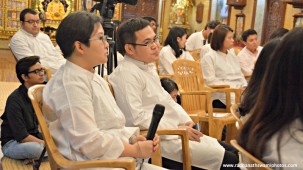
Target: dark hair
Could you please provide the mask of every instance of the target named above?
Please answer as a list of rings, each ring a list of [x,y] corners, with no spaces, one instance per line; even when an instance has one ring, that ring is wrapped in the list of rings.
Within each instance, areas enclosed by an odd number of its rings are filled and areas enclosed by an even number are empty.
[[[161,78],[161,86],[169,93],[170,93],[175,90],[179,90],[177,84],[172,80],[168,78]]]
[[[303,50],[302,46],[303,38],[303,27],[296,27],[283,38],[283,42],[278,44],[273,53],[269,61],[269,64],[262,82],[256,104],[251,113],[252,114],[243,127],[237,139],[239,143],[257,158],[261,159],[268,141],[274,134],[278,133],[277,144],[278,156],[281,163],[281,152],[280,152],[282,133],[280,133],[284,128],[288,129],[290,124],[296,119],[299,119],[303,123],[303,88],[302,90],[303,82]],[[295,136],[291,135],[294,140],[296,140]],[[296,130],[302,132],[301,128]]]
[[[27,9],[22,10],[20,14],[20,21],[24,22],[25,18],[25,15],[28,13],[35,15],[39,14],[36,12],[38,11],[34,11],[36,10],[29,8],[25,8]]]
[[[40,64],[40,57],[36,56],[29,56],[31,57],[26,57],[19,60],[18,61],[16,65],[15,71],[16,70],[17,77],[21,83],[22,85],[24,82],[24,81],[22,77],[22,73],[23,74],[26,76],[28,76],[28,71],[29,73],[30,67],[31,67],[37,63],[38,61]]]
[[[180,58],[179,57],[182,53],[182,51],[181,51],[177,41],[177,37],[181,38],[185,35],[187,34],[186,30],[180,27],[174,27],[172,28],[171,28],[166,39],[164,43],[165,47],[166,45],[170,45],[170,47],[174,50],[176,54],[176,58]]]
[[[271,55],[278,44],[280,41],[278,38],[267,43],[262,50],[255,65],[255,67],[250,80],[249,81],[248,85],[243,94],[242,97],[243,98],[239,107],[240,113],[243,117],[244,116],[250,112],[255,105],[256,104],[256,100],[260,90],[261,82],[264,76],[270,57],[275,57]]]
[[[221,50],[223,47],[224,41],[226,36],[228,32],[233,32],[233,30],[228,26],[224,24],[220,24],[222,25],[218,25],[215,29],[212,35],[211,44],[211,48],[216,51],[219,50]]]
[[[221,22],[217,20],[214,20],[207,22],[204,29],[205,31],[207,28],[214,29],[216,28],[216,26],[221,24]]]
[[[123,55],[125,55],[125,50],[124,48],[125,44],[130,43],[135,43],[137,39],[135,32],[136,32],[145,28],[148,26],[149,26],[149,22],[146,20],[142,18],[132,18],[128,20],[120,25],[117,32],[117,48],[119,52]],[[135,49],[135,46],[134,47]]]
[[[157,23],[157,21],[154,17],[150,16],[144,16],[146,17],[141,17],[144,19],[150,22],[153,21]]]
[[[63,19],[58,28],[56,34],[56,40],[62,52],[64,57],[66,58],[70,57],[74,50],[74,44],[77,40],[78,41],[84,44],[89,47],[89,39],[95,28],[95,24],[100,23],[102,23],[102,18],[92,13],[86,12],[87,11],[83,11],[79,12],[75,12],[70,14],[66,17]]]
[[[289,32],[289,30],[284,28],[276,28],[271,34],[269,38],[269,40],[277,38],[281,38],[282,37],[287,33]]]
[[[257,32],[253,29],[249,29],[245,31],[242,33],[242,39],[245,43],[247,40],[248,36],[253,35],[257,35]]]
[[[211,41],[213,33],[211,32],[210,32],[207,38],[208,43],[211,43]]]

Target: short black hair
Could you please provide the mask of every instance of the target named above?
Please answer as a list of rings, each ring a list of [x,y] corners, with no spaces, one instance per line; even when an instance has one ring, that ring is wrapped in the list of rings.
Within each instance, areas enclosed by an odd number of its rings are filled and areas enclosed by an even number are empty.
[[[173,92],[175,90],[179,91],[177,90],[179,90],[177,85],[174,81],[169,78],[164,77],[166,78],[161,78],[161,86],[169,93]]]
[[[95,28],[95,24],[99,23],[101,24],[103,19],[95,14],[84,11],[80,11],[82,12],[75,12],[70,14],[62,20],[56,32],[56,41],[60,48],[63,54],[64,58],[66,58],[70,57],[74,50],[74,44],[77,40],[78,41],[84,44],[89,47],[89,39]]]
[[[289,30],[285,28],[276,28],[271,34],[269,38],[269,40],[275,39],[276,38],[280,38],[284,36],[285,34],[289,32]]]
[[[253,35],[257,35],[257,32],[253,29],[249,29],[245,31],[242,33],[242,39],[245,43],[247,40],[248,36]]]
[[[146,17],[141,17],[144,19],[150,22],[153,21],[155,21],[157,24],[157,20],[153,17],[151,16],[144,16]]]
[[[216,27],[216,26],[221,24],[221,22],[217,20],[211,20],[213,21],[209,21],[205,26],[204,30],[208,29],[206,28],[215,29]]]
[[[228,26],[224,24],[220,24],[222,25],[218,25],[215,29],[212,35],[211,44],[211,48],[216,51],[219,50],[221,50],[223,48],[223,44],[226,36],[228,32],[233,32],[233,30]]]
[[[125,50],[124,48],[125,44],[130,43],[135,43],[137,39],[135,32],[136,32],[145,28],[148,26],[149,26],[149,22],[146,20],[142,18],[132,18],[122,23],[119,27],[117,33],[117,48],[119,52],[123,55],[125,55]]]
[[[25,15],[28,13],[35,15],[39,14],[36,12],[38,11],[34,11],[36,10],[29,8],[25,8],[27,9],[22,10],[20,14],[20,21],[24,22],[25,18]]]
[[[25,74],[23,75],[28,76],[28,71],[29,73],[30,67],[31,67],[37,63],[38,61],[40,64],[40,57],[38,56],[28,56],[30,57],[26,57],[21,59],[17,62],[15,70],[16,70],[17,77],[21,83],[22,85],[24,82],[24,81],[22,77],[22,74]]]

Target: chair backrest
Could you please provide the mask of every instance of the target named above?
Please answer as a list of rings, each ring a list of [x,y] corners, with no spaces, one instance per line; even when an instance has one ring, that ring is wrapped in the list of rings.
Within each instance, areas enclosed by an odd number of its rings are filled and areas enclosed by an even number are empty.
[[[212,106],[209,107],[209,103],[207,103],[207,98],[209,97],[205,94],[206,95],[186,95],[182,96],[182,92],[188,92],[201,91],[210,88],[205,85],[204,81],[200,64],[197,62],[184,59],[179,59],[175,61],[174,61],[172,65],[173,69],[174,69],[175,77],[177,83],[181,94],[182,102],[182,106],[185,110],[189,111],[196,110],[206,110],[212,111]]]
[[[18,59],[17,58],[10,47],[9,48],[16,62],[18,62]]]
[[[239,105],[237,104],[232,104],[232,106],[230,108],[231,113],[236,120],[238,124],[237,129],[239,129],[243,127],[243,123],[241,119],[240,118],[239,107],[238,109]]]
[[[197,61],[201,59],[200,55],[201,49],[202,48],[196,48],[198,49],[195,49],[191,51],[190,52],[190,53],[196,62]]]
[[[133,170],[135,169],[135,165],[134,160],[103,160],[85,161],[77,162],[66,159],[59,151],[51,135],[41,109],[43,104],[42,95],[42,91],[45,86],[46,85],[36,85],[29,88],[28,92],[29,98],[30,98],[36,114],[45,143],[48,154],[51,169],[79,169],[83,168],[104,167],[108,167],[123,168]]]
[[[260,167],[256,167],[252,168],[251,167],[247,167],[247,169],[251,169],[266,170],[271,170],[271,168],[267,167],[265,167],[266,164],[257,158],[255,157],[246,150],[241,146],[238,144],[236,140],[231,140],[231,145],[235,147],[240,153],[240,160],[243,161],[239,163],[250,164],[255,164],[253,163],[260,165]]]

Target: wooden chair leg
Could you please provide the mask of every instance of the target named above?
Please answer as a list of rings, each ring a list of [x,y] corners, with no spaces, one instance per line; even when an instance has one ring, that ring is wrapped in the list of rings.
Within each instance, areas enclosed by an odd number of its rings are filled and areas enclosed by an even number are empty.
[[[227,126],[226,141],[225,139],[226,143],[230,144],[230,142],[232,139],[236,139],[237,131],[238,133],[235,123],[233,124],[228,124]]]

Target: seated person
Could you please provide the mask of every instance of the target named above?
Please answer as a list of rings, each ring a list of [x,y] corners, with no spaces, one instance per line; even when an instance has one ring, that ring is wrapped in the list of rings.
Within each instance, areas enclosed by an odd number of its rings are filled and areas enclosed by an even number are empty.
[[[58,54],[58,53],[50,39],[47,35],[40,31],[40,21],[38,13],[34,10],[29,8],[25,8],[20,14],[21,29],[13,36],[11,40],[9,45],[13,53],[17,60],[29,56],[34,56],[32,55],[40,56],[41,63],[44,68],[49,68],[52,74],[52,75],[58,70],[60,66],[64,64],[66,60],[64,59],[62,55]]]
[[[146,138],[140,135],[132,137],[140,129],[133,127],[125,127],[125,117],[118,107],[106,81],[94,72],[94,66],[107,62],[107,53],[109,45],[104,34],[103,28],[101,24],[101,17],[91,13],[83,11],[72,13],[63,19],[57,30],[56,40],[62,51],[64,56],[67,60],[66,64],[61,67],[53,78],[48,82],[43,91],[43,111],[48,113],[54,117],[48,119],[50,132],[56,142],[58,148],[62,155],[73,161],[117,159],[126,159],[122,157],[145,158],[149,158],[158,146],[159,138],[156,136],[153,141]],[[156,166],[144,164],[144,167],[158,168]]]
[[[212,35],[211,48],[214,50],[209,51],[202,59],[201,63],[203,72],[204,79],[207,85],[224,85],[222,84],[228,85],[232,88],[243,88],[247,86],[247,83],[241,71],[239,61],[234,52],[234,50],[230,50],[233,46],[233,30],[228,26],[223,24],[217,26]],[[225,103],[226,105],[226,97],[224,93],[213,93],[212,95],[213,101],[213,107],[218,108],[226,108]],[[231,101],[234,103],[235,96],[232,92],[231,97],[232,97]]]
[[[158,26],[157,21],[154,17],[150,16],[147,16],[143,17],[143,19],[148,20],[150,24],[150,25],[156,34],[157,32],[157,28]]]
[[[238,56],[240,63],[242,73],[246,76],[251,76],[254,69],[255,63],[257,60],[262,49],[262,48],[263,47],[259,46],[257,33],[256,31],[252,29],[249,29],[245,31],[242,33],[243,44],[244,42],[245,46],[238,54]]]
[[[167,74],[174,74],[173,68],[172,67],[172,63],[176,60],[180,58],[181,59],[186,59],[194,61],[193,57],[191,55],[188,51],[185,51],[185,46],[187,34],[185,30],[183,28],[179,27],[174,27],[172,28],[171,28],[167,37],[164,43],[165,46],[161,49],[160,53],[158,66],[159,72],[160,75]]]
[[[179,90],[177,85],[176,82],[175,82],[169,78],[168,78],[164,77],[166,78],[161,78],[161,85],[164,89],[165,90],[168,92],[174,101],[181,105],[181,99],[179,94]]]
[[[208,41],[208,37],[211,32],[213,32],[213,31],[217,25],[221,24],[220,23],[219,21],[213,20],[214,21],[209,21],[205,26],[204,30],[197,32],[194,33],[189,36],[186,43],[186,50],[191,51],[200,48],[205,45],[211,43]]]
[[[290,31],[276,47],[273,51],[272,55],[266,68],[265,74],[261,84],[259,94],[256,100],[256,104],[249,114],[251,115],[244,125],[237,139],[238,143],[250,153],[267,164],[278,164],[288,165],[292,164],[296,168],[283,168],[286,169],[303,169],[303,130],[303,108],[302,110],[303,102],[303,80],[303,50],[302,46],[303,38],[303,27],[297,27]],[[275,169],[281,169],[276,167]]]
[[[271,41],[270,41],[266,44],[265,45],[260,54],[256,63],[254,71],[247,86],[242,95],[241,102],[239,108],[241,116],[245,116],[252,110],[256,103],[257,98],[260,91],[260,88],[262,80],[265,74],[266,69],[268,66],[270,58],[276,57],[271,55],[273,52],[276,46],[280,43],[280,39],[275,39]]]
[[[35,56],[26,57],[19,60],[16,65],[16,73],[18,78],[21,83],[20,87],[11,94],[9,96],[6,103],[5,110],[1,118],[3,122],[1,126],[1,139],[2,151],[4,155],[10,158],[15,159],[31,159],[38,160],[44,148],[44,142],[40,133],[38,129],[38,122],[31,102],[27,94],[28,89],[32,86],[43,83],[44,79],[44,69],[41,65],[39,57]]]
[[[63,5],[59,0],[53,0],[47,5],[47,9],[45,15],[46,13],[46,19],[53,20],[62,20],[65,14],[64,6]]]
[[[192,128],[195,123],[192,120],[182,107],[174,101],[171,97],[161,86],[160,80],[158,75],[154,69],[153,64],[159,57],[159,40],[147,21],[141,18],[134,18],[128,20],[120,25],[118,30],[117,37],[118,49],[121,54],[124,54],[124,59],[109,77],[109,80],[116,94],[116,100],[119,107],[126,116],[126,126],[138,126],[143,130],[148,129],[151,121],[154,106],[159,103],[165,106],[165,112],[159,124],[159,129],[178,129],[176,128],[186,129],[189,133],[189,144],[191,161],[193,168],[202,169],[220,169],[222,165],[227,163],[238,164],[237,152],[233,147],[208,136],[204,135],[200,132]],[[161,136],[161,150],[164,158],[163,165],[165,168],[176,169],[182,169],[182,150],[181,139],[175,136]],[[136,44],[145,44],[143,46]]]

